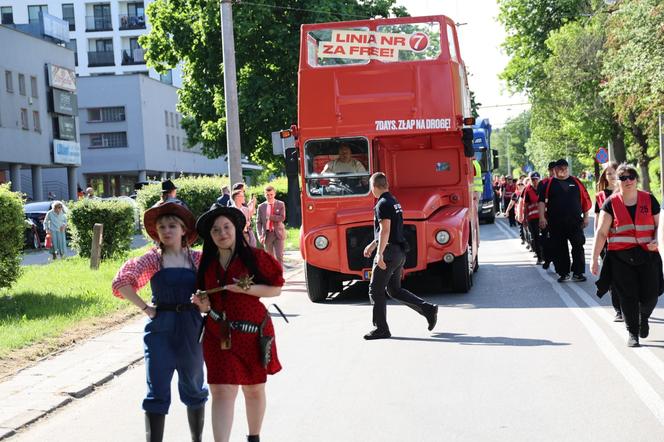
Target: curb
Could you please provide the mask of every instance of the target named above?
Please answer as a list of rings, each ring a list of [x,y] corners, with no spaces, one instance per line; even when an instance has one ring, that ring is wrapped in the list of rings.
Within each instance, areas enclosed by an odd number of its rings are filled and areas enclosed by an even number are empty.
[[[55,355],[17,373],[0,384],[0,440],[4,440],[16,435],[17,431],[24,429],[42,418],[76,400],[84,398],[97,388],[109,382],[143,360],[143,349],[136,345],[138,338],[143,335],[143,317],[128,321],[123,327],[95,337]],[[283,274],[287,282],[302,271],[301,260],[290,256]],[[139,336],[127,338],[127,334]]]

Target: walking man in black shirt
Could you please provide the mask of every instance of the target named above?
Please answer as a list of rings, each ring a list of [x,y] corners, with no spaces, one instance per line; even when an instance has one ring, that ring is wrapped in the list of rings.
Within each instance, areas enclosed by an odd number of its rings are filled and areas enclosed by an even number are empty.
[[[568,164],[566,160],[561,159],[556,162],[555,177],[549,179],[539,195],[540,228],[548,228],[550,233],[550,240],[554,255],[554,263],[556,271],[559,275],[558,282],[564,282],[573,281],[578,282],[585,281],[585,263],[584,248],[585,240],[584,229],[589,223],[588,212],[592,205],[587,191],[579,179],[569,174]],[[572,245],[572,257],[571,264],[568,242]],[[570,277],[570,270],[574,274]]]
[[[409,291],[401,287],[401,279],[403,267],[408,249],[408,245],[403,235],[403,214],[400,204],[389,192],[387,178],[382,172],[377,172],[371,176],[369,183],[371,192],[378,200],[374,209],[374,223],[375,239],[364,249],[364,256],[368,258],[376,251],[369,288],[369,296],[373,303],[373,323],[376,328],[363,337],[368,340],[383,339],[392,337],[386,319],[386,294],[426,317],[430,332],[435,327],[437,320],[437,314],[438,306],[426,302]]]

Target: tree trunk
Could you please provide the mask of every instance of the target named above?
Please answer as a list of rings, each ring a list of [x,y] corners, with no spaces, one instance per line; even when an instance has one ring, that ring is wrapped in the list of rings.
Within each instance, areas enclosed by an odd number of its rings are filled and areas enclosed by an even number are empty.
[[[630,130],[638,144],[638,156],[637,161],[640,168],[642,187],[645,191],[650,191],[650,180],[648,168],[651,159],[648,154],[648,139],[641,127],[637,124],[634,116],[631,114],[629,118],[630,122]]]
[[[614,136],[612,138],[613,146],[614,160],[619,164],[626,162],[626,150],[624,138],[624,132],[621,126],[616,123],[615,126]]]

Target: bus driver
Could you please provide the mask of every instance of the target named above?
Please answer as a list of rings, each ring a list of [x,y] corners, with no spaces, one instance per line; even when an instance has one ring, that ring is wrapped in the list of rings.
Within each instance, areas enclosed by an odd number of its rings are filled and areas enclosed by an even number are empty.
[[[352,151],[350,145],[346,143],[341,143],[338,150],[338,159],[328,161],[321,172],[322,175],[327,174],[360,173],[366,173],[366,169],[360,161],[352,158]]]

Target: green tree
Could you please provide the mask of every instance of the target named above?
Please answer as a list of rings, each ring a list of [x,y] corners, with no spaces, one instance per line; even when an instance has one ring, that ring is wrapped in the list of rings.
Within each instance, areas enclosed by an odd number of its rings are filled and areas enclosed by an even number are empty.
[[[394,0],[256,0],[250,3],[236,2],[233,9],[242,148],[252,159],[275,171],[280,167],[279,159],[271,153],[270,131],[288,127],[296,121],[297,80],[300,28],[303,23],[339,21],[407,15],[405,8],[396,6]],[[148,6],[147,12],[152,28],[151,32],[141,37],[140,44],[145,49],[147,62],[161,73],[182,61],[183,85],[179,92],[180,100],[179,109],[185,116],[182,123],[191,144],[201,143],[205,154],[213,158],[225,154],[226,148],[222,50],[219,2],[208,0],[157,0]]]
[[[492,148],[498,150],[499,160],[499,173],[506,175],[512,175],[515,169],[523,170],[526,165],[531,162],[527,154],[526,147],[528,141],[530,137],[530,123],[531,115],[530,111],[525,111],[515,117],[507,120],[504,127],[496,130],[492,137]]]
[[[479,116],[479,109],[481,108],[482,104],[482,103],[477,101],[474,91],[470,91],[471,109],[471,115],[477,119]]]
[[[511,90],[523,92],[530,94],[536,90],[546,78],[543,67],[550,54],[550,48],[545,44],[550,33],[568,23],[577,19],[583,14],[589,14],[597,0],[499,0],[499,20],[505,27],[507,34],[503,47],[511,58],[501,76],[507,83]]]
[[[657,113],[664,109],[664,5],[660,0],[623,0],[618,5],[619,9],[608,19],[607,26],[608,34],[603,72],[606,78],[603,94],[606,99],[611,102],[620,121],[629,131],[636,145],[636,158],[641,170],[641,175],[644,189],[649,189],[649,164],[657,156],[655,142],[657,135]]]

